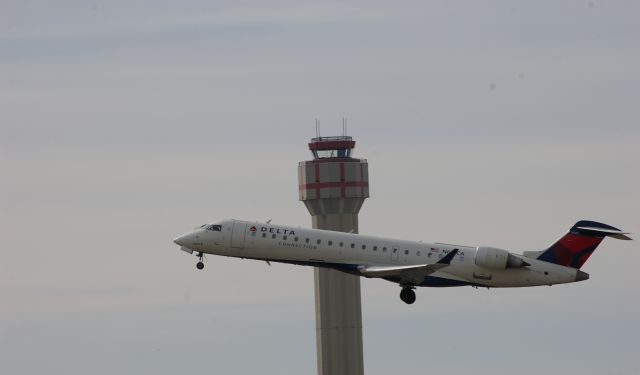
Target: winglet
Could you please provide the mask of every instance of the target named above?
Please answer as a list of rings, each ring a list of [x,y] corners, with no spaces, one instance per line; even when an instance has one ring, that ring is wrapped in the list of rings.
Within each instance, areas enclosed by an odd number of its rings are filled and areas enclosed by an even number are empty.
[[[439,260],[436,264],[440,264],[449,265],[451,261],[455,256],[458,253],[459,249],[455,249],[451,251],[446,255],[446,256]]]

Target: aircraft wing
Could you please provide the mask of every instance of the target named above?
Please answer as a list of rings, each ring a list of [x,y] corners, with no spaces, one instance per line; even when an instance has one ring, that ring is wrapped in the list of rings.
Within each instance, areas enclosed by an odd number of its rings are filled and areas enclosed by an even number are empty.
[[[400,284],[410,284],[417,285],[421,284],[426,276],[448,266],[453,258],[458,253],[458,249],[454,249],[436,263],[420,265],[400,266],[361,266],[359,269],[361,275],[367,277],[400,277]]]

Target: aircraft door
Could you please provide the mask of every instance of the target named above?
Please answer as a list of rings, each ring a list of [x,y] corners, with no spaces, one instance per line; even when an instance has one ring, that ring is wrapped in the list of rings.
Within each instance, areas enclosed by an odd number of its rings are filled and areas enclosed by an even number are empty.
[[[233,224],[231,239],[231,248],[244,248],[244,243],[246,232],[247,222],[243,221],[235,221],[234,219]]]
[[[399,253],[400,253],[399,247],[395,246],[392,246],[391,253],[391,261],[393,262],[397,262],[399,257]]]

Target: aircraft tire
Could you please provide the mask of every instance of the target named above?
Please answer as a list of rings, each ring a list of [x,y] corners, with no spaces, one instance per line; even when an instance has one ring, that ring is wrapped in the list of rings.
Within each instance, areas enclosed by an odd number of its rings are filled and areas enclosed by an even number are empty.
[[[204,263],[202,262],[198,262],[196,265],[196,266],[198,270],[202,270],[204,267]]]
[[[407,304],[412,304],[416,301],[416,296],[414,290],[410,288],[403,288],[401,291],[400,295],[400,299]]]

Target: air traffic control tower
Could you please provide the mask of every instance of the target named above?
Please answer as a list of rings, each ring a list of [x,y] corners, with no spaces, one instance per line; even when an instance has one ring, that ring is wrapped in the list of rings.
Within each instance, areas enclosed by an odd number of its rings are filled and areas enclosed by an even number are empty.
[[[318,229],[358,233],[358,214],[364,201],[369,195],[368,165],[366,160],[352,158],[351,154],[355,146],[355,140],[347,136],[313,138],[308,145],[315,159],[300,162],[298,166],[299,198],[304,203],[311,215],[313,228]],[[359,277],[331,269],[316,267],[314,272],[316,324],[316,338],[318,375],[363,375],[363,350],[360,281]],[[345,247],[344,251],[352,250]]]

